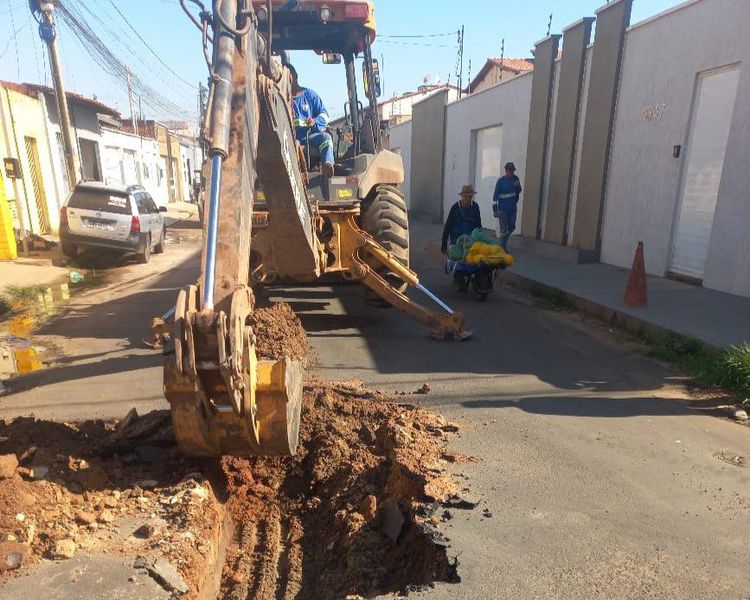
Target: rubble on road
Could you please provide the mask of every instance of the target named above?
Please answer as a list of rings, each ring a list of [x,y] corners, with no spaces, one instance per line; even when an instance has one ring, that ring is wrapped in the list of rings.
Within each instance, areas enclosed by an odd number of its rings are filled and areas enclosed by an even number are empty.
[[[446,443],[459,428],[438,415],[409,404],[397,403],[381,392],[367,390],[360,381],[328,382],[313,381],[305,385],[298,455],[291,457],[225,458],[200,462],[179,457],[168,410],[140,415],[132,409],[121,421],[58,423],[22,418],[0,423],[0,584],[45,558],[77,564],[88,557],[127,556],[125,585],[156,584],[172,597],[200,597],[218,564],[227,512],[236,528],[223,565],[220,596],[261,600],[281,598],[347,598],[405,591],[439,582],[458,582],[457,560],[450,558],[447,540],[435,530],[450,517],[437,518],[445,507],[468,508],[475,506],[456,485],[446,467],[466,457],[446,451]],[[259,358],[309,360],[309,348],[302,325],[287,305],[256,310],[253,324]]]
[[[174,443],[163,430],[165,412],[140,416],[134,414],[121,422],[88,421],[81,423],[56,423],[26,418],[0,422],[0,466],[5,468],[0,484],[0,583],[44,558],[65,561],[80,555],[125,554],[149,556],[152,561],[168,560],[192,590],[197,590],[203,583],[201,576],[207,569],[208,557],[214,555],[217,524],[223,517],[209,482],[201,475],[197,464],[178,457],[173,450]],[[162,450],[169,458],[157,463],[143,461],[137,456],[124,460],[130,444],[138,444],[145,440],[152,444],[163,444]]]

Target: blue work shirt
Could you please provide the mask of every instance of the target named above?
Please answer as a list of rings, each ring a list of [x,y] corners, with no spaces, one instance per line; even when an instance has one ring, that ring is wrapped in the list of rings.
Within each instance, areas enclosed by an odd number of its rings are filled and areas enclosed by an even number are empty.
[[[294,121],[296,137],[299,142],[305,143],[308,135],[325,132],[329,119],[326,109],[319,95],[313,90],[306,88],[302,88],[301,94],[293,98],[294,116]],[[311,117],[314,121],[312,126],[307,126],[307,119]]]
[[[441,250],[446,251],[448,243],[456,243],[457,239],[462,235],[470,235],[477,228],[482,228],[481,214],[479,206],[476,202],[472,201],[468,207],[462,207],[458,201],[452,206],[447,217],[442,238]]]
[[[522,189],[519,178],[515,175],[511,178],[504,175],[497,180],[493,196],[493,213],[496,214],[503,210],[515,209],[519,200]]]

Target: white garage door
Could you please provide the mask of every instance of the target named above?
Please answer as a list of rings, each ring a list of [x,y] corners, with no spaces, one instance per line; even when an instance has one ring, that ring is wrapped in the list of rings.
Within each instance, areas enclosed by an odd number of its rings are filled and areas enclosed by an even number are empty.
[[[739,79],[739,67],[702,74],[698,81],[691,133],[688,145],[677,226],[675,230],[671,264],[671,272],[703,280],[704,272],[725,156],[726,148]]]
[[[492,217],[492,202],[494,190],[497,180],[502,174],[501,156],[502,152],[502,125],[476,130],[474,137],[475,142],[474,154],[475,160],[474,179],[473,184],[477,193],[476,200],[480,205],[483,227],[490,229],[497,229],[497,220]]]

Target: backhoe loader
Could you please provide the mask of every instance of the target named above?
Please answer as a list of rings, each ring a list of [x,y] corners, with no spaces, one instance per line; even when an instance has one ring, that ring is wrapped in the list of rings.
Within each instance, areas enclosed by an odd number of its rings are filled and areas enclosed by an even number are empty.
[[[376,35],[374,3],[364,0],[214,0],[210,13],[198,0],[180,0],[183,8],[203,33],[204,51],[210,71],[209,97],[202,134],[208,153],[206,179],[208,186],[203,217],[204,244],[199,282],[180,291],[174,310],[174,354],[164,366],[164,386],[178,443],[186,455],[294,455],[298,441],[304,366],[292,360],[268,361],[256,358],[254,334],[247,321],[254,308],[253,283],[286,280],[312,283],[328,273],[364,285],[370,305],[392,306],[430,327],[433,338],[465,339],[464,320],[424,287],[409,266],[409,227],[406,201],[397,186],[404,180],[403,164],[399,155],[382,148],[377,106],[379,78],[371,47]],[[344,64],[348,94],[346,125],[337,131],[336,158],[333,177],[323,177],[314,157],[295,138],[291,80],[287,54],[291,49],[317,52],[326,64]],[[417,288],[441,308],[438,313],[406,296],[405,287]],[[355,60],[363,57],[361,90],[356,79]],[[200,13],[191,12],[188,2],[200,7]],[[362,89],[366,104],[359,100]]]

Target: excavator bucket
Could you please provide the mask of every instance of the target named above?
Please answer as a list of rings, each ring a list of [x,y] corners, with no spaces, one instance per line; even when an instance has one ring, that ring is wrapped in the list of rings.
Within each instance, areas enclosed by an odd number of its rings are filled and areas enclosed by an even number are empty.
[[[256,390],[257,414],[241,415],[232,409],[224,410],[210,401],[198,378],[181,373],[174,361],[167,362],[164,368],[165,394],[171,406],[172,421],[179,448],[184,455],[205,457],[226,455],[241,456],[282,456],[296,454],[298,441],[303,384],[303,368],[301,363],[287,359],[279,362],[263,361],[258,362],[258,386]]]

